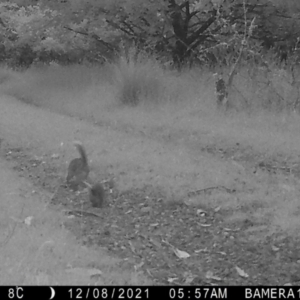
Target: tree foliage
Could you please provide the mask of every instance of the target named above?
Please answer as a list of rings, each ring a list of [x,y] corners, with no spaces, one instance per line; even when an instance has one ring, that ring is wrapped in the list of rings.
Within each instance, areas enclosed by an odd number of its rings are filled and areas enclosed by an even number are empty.
[[[140,0],[16,0],[14,1],[0,1],[0,36],[2,53],[1,60],[15,59],[18,64],[28,64],[38,60],[46,61],[57,60],[73,62],[85,59],[102,61],[110,58],[119,51],[121,45],[133,44],[139,49],[156,54],[161,58],[172,59],[176,64],[180,65],[188,61],[192,62],[229,64],[237,59],[242,42],[248,41],[244,58],[256,58],[267,50],[273,49],[277,54],[280,61],[293,52],[299,40],[300,4],[295,0],[280,1],[276,0]],[[249,25],[253,25],[249,33]]]

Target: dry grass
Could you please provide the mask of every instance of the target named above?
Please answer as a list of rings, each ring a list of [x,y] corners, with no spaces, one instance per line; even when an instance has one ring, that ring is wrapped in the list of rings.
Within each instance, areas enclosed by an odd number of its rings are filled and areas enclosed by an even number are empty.
[[[251,86],[251,81],[244,71],[241,76],[236,77],[235,84],[247,99],[251,100],[254,104],[250,109],[239,112],[233,111],[225,114],[217,110],[215,105],[214,86],[211,74],[198,70],[186,71],[180,74],[162,69],[157,62],[130,52],[127,57],[122,57],[114,65],[110,65],[100,68],[90,68],[82,66],[39,68],[34,68],[22,73],[18,73],[2,69],[1,73],[3,78],[8,78],[1,86],[0,91],[5,94],[10,95],[29,103],[47,108],[60,113],[100,123],[111,123],[117,126],[131,126],[141,131],[148,131],[155,136],[158,129],[165,136],[181,131],[185,134],[202,133],[206,136],[211,135],[233,142],[243,139],[245,143],[253,144],[266,150],[285,148],[295,150],[300,146],[295,138],[299,129],[299,119],[297,115],[286,112],[262,111],[257,98],[268,95],[258,94],[259,88]],[[129,103],[134,104],[138,101],[140,105],[133,107],[119,104]],[[239,100],[244,101],[242,95]]]
[[[20,74],[13,73],[12,79],[5,82],[1,88],[2,93],[14,96],[27,102],[50,109],[59,113],[74,116],[101,124],[106,124],[116,128],[132,130],[142,133],[155,140],[163,140],[171,143],[184,144],[188,138],[197,140],[199,136],[204,143],[211,143],[216,140],[229,145],[239,142],[245,145],[254,145],[257,150],[274,153],[285,151],[295,153],[299,147],[299,141],[295,138],[299,131],[299,117],[286,112],[279,113],[259,111],[249,114],[248,110],[239,112],[235,111],[224,113],[217,110],[215,104],[213,81],[209,73],[202,74],[201,70],[186,71],[180,74],[163,69],[155,62],[142,56],[134,59],[130,56],[121,58],[115,65],[111,65],[101,68],[90,68],[82,66],[39,68],[34,68]],[[139,161],[138,157],[132,150],[132,159],[128,157],[130,165],[132,160],[144,166],[160,165],[165,158],[153,153],[148,164],[142,153]],[[118,158],[119,153],[114,144],[110,143],[106,146],[111,149],[108,154],[116,167],[126,163],[124,151],[120,162]],[[138,101],[136,97],[140,100],[140,104],[134,107],[119,104]],[[240,82],[238,87],[246,93],[250,92],[249,87]],[[181,162],[182,167],[186,169],[187,162]],[[170,182],[171,186],[178,186],[174,183]],[[146,177],[145,182],[150,178]],[[138,96],[139,92],[143,94]]]

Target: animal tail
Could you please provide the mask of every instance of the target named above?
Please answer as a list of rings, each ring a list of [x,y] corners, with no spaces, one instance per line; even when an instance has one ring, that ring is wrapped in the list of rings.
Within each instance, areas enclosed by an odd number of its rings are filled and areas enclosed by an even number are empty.
[[[82,161],[85,166],[88,166],[88,161],[86,152],[84,147],[81,142],[77,141],[75,141],[74,144],[78,151],[81,157]]]

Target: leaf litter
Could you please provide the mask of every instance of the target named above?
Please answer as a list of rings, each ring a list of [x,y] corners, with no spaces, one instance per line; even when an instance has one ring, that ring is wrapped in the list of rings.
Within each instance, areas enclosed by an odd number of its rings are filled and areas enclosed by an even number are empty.
[[[110,253],[123,259],[124,264],[131,263],[133,269],[143,271],[153,279],[154,284],[191,284],[196,285],[211,284],[215,281],[222,285],[239,284],[253,284],[276,285],[284,283],[293,284],[290,270],[294,268],[294,261],[290,259],[291,253],[296,249],[300,249],[300,238],[285,236],[281,239],[281,243],[286,246],[279,256],[274,255],[279,252],[278,247],[273,246],[276,235],[269,236],[262,240],[254,242],[248,239],[247,231],[239,229],[245,224],[237,222],[228,229],[225,225],[223,215],[226,216],[226,211],[219,208],[198,208],[198,215],[193,206],[182,203],[172,204],[166,204],[160,195],[147,195],[156,201],[149,202],[145,196],[149,189],[141,189],[119,193],[113,193],[109,195],[109,205],[94,212],[97,218],[82,214],[68,220],[66,226],[87,245],[93,244],[104,248]],[[50,192],[55,192],[55,197],[51,198],[51,203],[65,206],[69,210],[78,209],[83,206],[89,208],[85,193],[73,193],[63,187],[58,188],[58,172],[53,163],[47,163],[47,157],[43,157],[44,163],[36,167],[37,163],[31,159],[19,150],[9,149],[6,159],[11,160],[16,164],[15,168],[22,176],[27,177],[37,186],[42,187]],[[96,276],[102,272],[87,272],[91,276]],[[247,270],[237,266],[241,264],[247,266]],[[224,234],[229,232],[234,232],[234,236]],[[31,223],[28,218],[27,224]]]

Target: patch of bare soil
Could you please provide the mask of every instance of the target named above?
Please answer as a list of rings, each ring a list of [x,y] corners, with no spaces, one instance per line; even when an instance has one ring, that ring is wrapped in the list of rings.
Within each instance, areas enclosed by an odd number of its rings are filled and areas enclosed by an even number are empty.
[[[205,285],[209,284],[228,285],[265,285],[300,284],[300,241],[298,237],[290,237],[281,232],[261,238],[256,237],[264,234],[264,229],[267,223],[255,221],[251,217],[245,218],[238,218],[238,212],[221,210],[189,205],[179,202],[166,203],[156,192],[149,193],[149,189],[141,190],[132,190],[122,193],[115,190],[109,195],[107,206],[101,209],[91,208],[86,191],[75,193],[64,187],[62,178],[58,177],[53,157],[45,157],[41,160],[29,156],[25,149],[11,149],[7,146],[2,146],[1,155],[11,162],[20,175],[31,179],[33,183],[53,193],[52,204],[64,210],[68,216],[66,226],[86,245],[95,244],[105,248],[110,252],[122,258],[125,264],[130,264],[138,270],[142,270],[150,276],[155,284],[182,284]],[[229,227],[225,220],[235,215]],[[222,190],[222,193],[234,194],[235,190]],[[221,192],[216,189],[209,192],[216,193]]]

